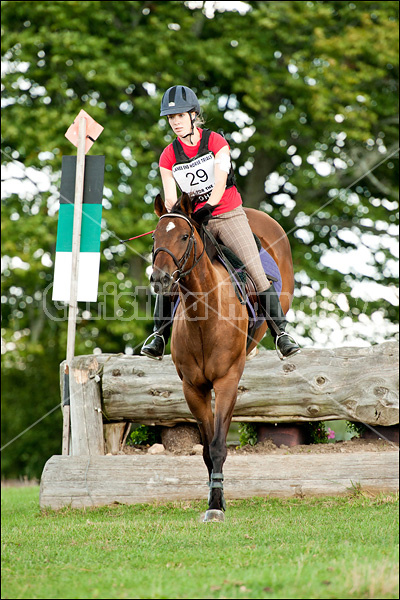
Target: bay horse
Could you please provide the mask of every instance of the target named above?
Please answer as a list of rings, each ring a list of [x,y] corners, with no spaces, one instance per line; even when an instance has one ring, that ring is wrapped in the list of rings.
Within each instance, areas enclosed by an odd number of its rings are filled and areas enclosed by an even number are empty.
[[[184,193],[169,214],[160,195],[155,199],[155,212],[159,218],[154,234],[152,285],[156,293],[168,294],[177,281],[180,300],[175,316],[171,340],[171,355],[182,384],[186,402],[199,427],[203,445],[203,458],[209,474],[209,487],[208,508],[203,521],[223,520],[226,506],[223,491],[223,467],[227,454],[226,440],[237,397],[238,385],[245,367],[246,357],[262,338],[267,328],[265,322],[258,328],[250,345],[246,348],[248,325],[247,308],[237,298],[226,270],[220,262],[210,260],[195,224],[191,219],[192,199]],[[252,209],[245,209],[252,230],[259,238],[264,249],[273,257],[279,268],[282,279],[281,303],[284,313],[288,311],[293,297],[294,281],[290,244],[285,233],[279,224],[265,213]],[[213,415],[211,404],[212,388],[215,394],[215,407]]]

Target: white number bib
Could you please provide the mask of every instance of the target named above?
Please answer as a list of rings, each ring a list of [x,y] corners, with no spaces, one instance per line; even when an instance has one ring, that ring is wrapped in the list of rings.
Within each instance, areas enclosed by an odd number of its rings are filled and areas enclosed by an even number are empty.
[[[201,201],[208,200],[215,185],[215,158],[212,152],[207,153],[186,163],[181,163],[177,164],[172,167],[172,173],[175,180],[181,191],[190,194],[202,197]]]

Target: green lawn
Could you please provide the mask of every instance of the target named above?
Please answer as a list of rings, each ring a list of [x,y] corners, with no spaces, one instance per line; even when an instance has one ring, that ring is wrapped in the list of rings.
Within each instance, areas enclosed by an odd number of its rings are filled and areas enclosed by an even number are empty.
[[[2,493],[2,523],[3,543],[2,566],[2,598],[54,598],[58,599],[127,598],[201,599],[206,598],[398,598],[398,497],[389,495],[367,498],[358,493],[342,498],[277,500],[260,498],[244,501],[229,501],[225,523],[201,523],[201,515],[206,509],[206,502],[187,502],[178,504],[119,506],[85,510],[40,511],[38,503],[39,488],[3,488]]]

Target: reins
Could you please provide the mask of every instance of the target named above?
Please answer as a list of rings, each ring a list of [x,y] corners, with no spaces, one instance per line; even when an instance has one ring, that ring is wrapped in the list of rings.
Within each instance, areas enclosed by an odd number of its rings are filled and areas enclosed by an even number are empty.
[[[204,244],[202,251],[196,259],[197,249],[197,242],[194,233],[194,228],[190,220],[185,216],[178,213],[169,213],[161,216],[160,220],[165,217],[170,218],[180,218],[185,220],[189,224],[191,231],[189,240],[185,251],[181,258],[177,259],[173,253],[167,247],[160,247],[153,251],[153,267],[157,255],[161,252],[165,252],[170,255],[178,269],[171,275],[179,274],[176,280],[177,283],[182,278],[190,274],[200,261],[204,253],[205,249]],[[192,266],[185,271],[185,266],[189,259],[193,246],[194,248],[194,260]]]

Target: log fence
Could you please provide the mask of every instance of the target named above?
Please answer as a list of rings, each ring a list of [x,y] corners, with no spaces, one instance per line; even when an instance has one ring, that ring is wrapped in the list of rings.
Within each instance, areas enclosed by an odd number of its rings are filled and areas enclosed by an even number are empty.
[[[101,354],[75,357],[70,364],[71,436],[70,456],[54,456],[46,463],[41,482],[40,505],[56,508],[67,505],[78,506],[109,504],[124,496],[126,503],[144,502],[156,499],[189,499],[205,497],[203,483],[206,473],[201,457],[107,456],[118,452],[128,435],[131,423],[170,426],[194,421],[183,396],[182,387],[171,358],[167,355],[162,362],[150,361],[145,357]],[[400,346],[394,341],[365,348],[303,349],[301,354],[282,362],[278,360],[275,351],[261,350],[258,355],[247,363],[239,387],[233,421],[267,423],[297,423],[313,421],[342,419],[389,427],[399,423],[398,367]],[[307,461],[305,456],[229,456],[226,466],[227,497],[247,497],[251,495],[271,495],[322,494],[343,493],[353,480],[375,489],[398,491],[398,452],[384,452],[380,457],[372,460],[371,453],[346,456],[334,454]],[[241,473],[243,483],[229,484],[229,468]],[[64,366],[60,365],[61,395],[63,399]],[[276,476],[283,458],[284,477]],[[193,477],[192,484],[188,481],[187,468]],[[243,473],[252,473],[251,477],[243,479]],[[186,468],[184,458],[192,465]],[[126,495],[117,491],[124,488]]]

